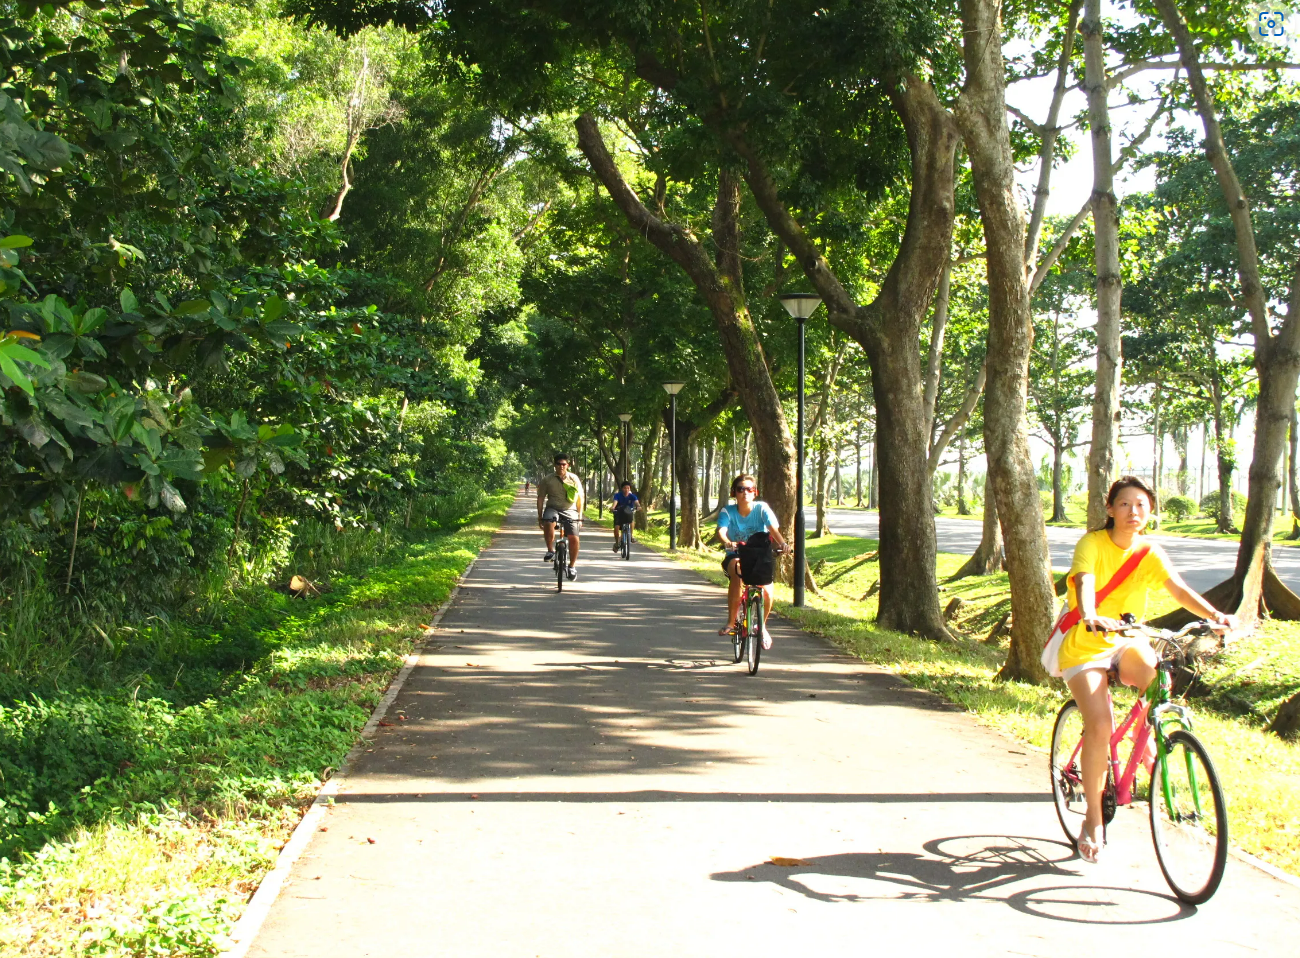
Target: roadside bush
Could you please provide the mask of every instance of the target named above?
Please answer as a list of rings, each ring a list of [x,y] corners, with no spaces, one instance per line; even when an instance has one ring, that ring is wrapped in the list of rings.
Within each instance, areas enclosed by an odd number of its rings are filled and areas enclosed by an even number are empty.
[[[1162,513],[1175,521],[1181,521],[1193,515],[1196,510],[1196,505],[1193,500],[1188,497],[1180,495],[1173,495],[1164,499],[1162,503]]]
[[[1219,495],[1216,490],[1202,497],[1200,504],[1200,510],[1202,514],[1211,518],[1217,519],[1219,515]],[[1234,490],[1231,494],[1232,511],[1234,515],[1243,515],[1246,508],[1246,496]]]

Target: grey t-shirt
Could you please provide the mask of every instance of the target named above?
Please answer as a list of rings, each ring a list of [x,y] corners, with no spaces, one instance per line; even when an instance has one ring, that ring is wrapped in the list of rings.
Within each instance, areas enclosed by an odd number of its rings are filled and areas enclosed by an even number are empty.
[[[581,480],[570,470],[563,481],[556,473],[546,477],[538,483],[538,496],[544,507],[549,507],[573,516],[577,515],[576,503],[585,498]]]

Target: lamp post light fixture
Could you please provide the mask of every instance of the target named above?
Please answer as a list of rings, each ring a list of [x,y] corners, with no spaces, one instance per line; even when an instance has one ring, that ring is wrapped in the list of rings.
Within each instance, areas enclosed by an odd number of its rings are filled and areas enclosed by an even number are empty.
[[[630,481],[629,475],[630,471],[630,421],[632,417],[632,413],[620,413],[617,418],[622,422],[620,438],[621,446],[620,467],[621,475],[616,478],[621,488],[621,482]]]
[[[809,293],[789,293],[780,296],[781,303],[798,324],[797,397],[797,438],[796,507],[794,520],[793,605],[801,608],[805,603],[805,526],[804,503],[804,453],[805,373],[805,323],[822,302],[821,296]]]
[[[676,478],[675,457],[676,449],[675,438],[676,416],[676,396],[684,387],[686,383],[679,381],[672,381],[661,384],[663,388],[670,396],[671,405],[670,432],[670,482],[669,521],[669,552],[676,550]]]

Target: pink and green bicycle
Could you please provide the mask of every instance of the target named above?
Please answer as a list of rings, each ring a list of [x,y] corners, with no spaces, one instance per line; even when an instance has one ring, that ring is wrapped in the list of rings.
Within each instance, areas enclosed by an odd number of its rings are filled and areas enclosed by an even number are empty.
[[[1190,710],[1172,697],[1172,675],[1183,663],[1184,657],[1177,638],[1211,631],[1207,622],[1194,622],[1177,632],[1150,629],[1125,616],[1127,635],[1141,634],[1151,638],[1159,660],[1157,676],[1123,721],[1110,735],[1107,779],[1103,796],[1103,821],[1109,826],[1118,807],[1147,799],[1153,841],[1160,868],[1177,898],[1190,904],[1202,904],[1214,895],[1223,877],[1228,849],[1226,806],[1219,780],[1206,748],[1192,732]],[[1062,706],[1054,726],[1051,745],[1051,784],[1058,818],[1069,840],[1077,846],[1086,811],[1080,764],[1083,729],[1082,714],[1073,699]],[[1139,780],[1139,768],[1149,775],[1148,783]]]

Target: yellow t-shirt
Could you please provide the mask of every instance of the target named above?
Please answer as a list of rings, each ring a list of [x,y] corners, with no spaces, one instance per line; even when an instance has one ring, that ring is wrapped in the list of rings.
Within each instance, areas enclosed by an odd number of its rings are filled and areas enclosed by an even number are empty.
[[[1140,622],[1145,618],[1148,589],[1162,587],[1171,574],[1167,556],[1159,545],[1151,544],[1149,552],[1136,569],[1097,606],[1099,616],[1118,618],[1125,613],[1132,613]],[[1077,608],[1077,592],[1073,578],[1079,573],[1090,573],[1094,576],[1096,592],[1100,592],[1143,541],[1139,535],[1130,549],[1124,550],[1115,545],[1105,529],[1084,535],[1077,544],[1068,578],[1067,595],[1070,609]],[[1065,638],[1060,649],[1059,662],[1062,670],[1094,660],[1117,645],[1115,634],[1089,631],[1081,621]]]

